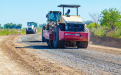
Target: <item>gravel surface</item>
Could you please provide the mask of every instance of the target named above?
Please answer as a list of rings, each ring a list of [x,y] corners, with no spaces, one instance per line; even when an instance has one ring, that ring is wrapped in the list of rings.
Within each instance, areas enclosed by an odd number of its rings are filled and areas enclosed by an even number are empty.
[[[20,62],[22,62],[23,63],[20,58],[18,57],[20,57],[19,54],[18,54],[15,52],[19,50],[16,50],[13,43],[11,42],[15,40],[12,39],[16,36],[13,35],[12,37],[10,36],[0,36],[0,75],[34,75],[34,73],[32,73],[32,72],[27,69],[29,68],[25,69],[25,65],[23,69],[23,64],[21,66]]]
[[[74,69],[82,71],[89,74],[95,75],[99,74],[100,75],[104,74],[109,75],[121,75],[121,51],[120,51],[117,53],[114,52],[109,50],[103,49],[103,50],[91,48],[83,49],[78,49],[75,47],[76,48],[71,47],[67,47],[62,49],[56,49],[53,47],[48,47],[46,43],[47,42],[42,42],[41,39],[41,34],[32,34],[28,35],[25,35],[21,37],[21,40],[18,40],[19,44],[22,39],[22,43],[24,43],[28,45],[29,46],[23,47],[26,48],[34,49],[34,51],[32,53],[42,56],[44,56],[44,58],[46,58],[50,60],[53,60],[59,63],[61,63],[70,67],[74,68]]]
[[[11,35],[9,36],[4,36],[0,37],[0,75],[88,75],[84,73],[74,69],[62,64],[59,64],[54,61],[43,58],[44,56],[44,55],[40,57],[40,55],[35,54],[37,53],[32,53],[36,51],[36,49],[24,48],[29,45],[22,43],[21,44],[22,39],[18,37],[23,35]],[[31,38],[30,36],[29,40]]]

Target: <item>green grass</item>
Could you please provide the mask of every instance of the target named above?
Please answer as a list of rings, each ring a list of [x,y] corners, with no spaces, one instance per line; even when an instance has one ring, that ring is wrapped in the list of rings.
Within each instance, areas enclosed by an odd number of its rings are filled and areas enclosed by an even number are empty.
[[[26,29],[22,29],[21,33],[24,34],[26,34]]]
[[[42,32],[42,28],[37,27],[37,33],[41,33]]]
[[[26,33],[25,29],[1,29],[0,32],[0,36],[6,35],[17,34],[25,34]]]
[[[102,37],[106,36],[107,27],[98,27],[96,28],[92,28],[92,30],[91,30],[94,34],[95,35]]]
[[[26,34],[26,29],[0,29],[0,36],[6,35],[17,34]],[[37,27],[37,33],[41,33],[42,32],[42,28]]]
[[[106,36],[111,37],[117,38],[121,38],[121,29],[116,27],[115,29],[109,32],[108,32]]]
[[[107,27],[99,26],[101,27],[93,28],[91,30],[94,34],[95,35],[99,36],[100,37],[110,37],[117,38],[121,38],[121,28],[117,27],[115,29],[111,30]]]

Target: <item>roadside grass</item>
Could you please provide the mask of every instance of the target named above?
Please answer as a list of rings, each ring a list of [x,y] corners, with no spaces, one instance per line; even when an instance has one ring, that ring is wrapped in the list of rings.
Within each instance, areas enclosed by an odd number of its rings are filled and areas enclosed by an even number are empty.
[[[112,30],[107,27],[103,26],[98,26],[100,27],[90,29],[94,34],[95,35],[99,36],[100,37],[110,37],[117,38],[121,38],[121,28],[119,27],[114,27],[116,28]]]
[[[115,29],[109,32],[108,32],[106,36],[111,37],[117,38],[121,38],[121,28],[116,27]]]
[[[92,28],[92,30],[91,30],[94,34],[95,35],[100,36],[98,37],[102,37],[106,36],[106,32],[108,28],[106,27],[100,27],[102,26],[96,28]]]
[[[22,29],[21,32],[22,34],[26,34],[26,29]]]
[[[25,34],[26,32],[26,30],[24,29],[1,29],[0,32],[0,36],[6,35],[17,34]]]
[[[37,28],[37,33],[41,33],[42,32],[42,28],[38,27]]]
[[[0,29],[0,36],[6,35],[17,34],[26,34],[26,29]],[[37,33],[41,33],[42,32],[42,28],[37,27]]]

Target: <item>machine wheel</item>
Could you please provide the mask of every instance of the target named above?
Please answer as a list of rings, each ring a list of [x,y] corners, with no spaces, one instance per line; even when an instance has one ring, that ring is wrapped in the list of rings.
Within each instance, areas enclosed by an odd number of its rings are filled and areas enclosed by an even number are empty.
[[[43,35],[44,31],[43,33],[44,28],[42,28],[42,41],[45,42],[45,37],[43,36],[44,34]]]
[[[59,30],[57,29],[59,29],[57,25],[54,30],[53,37],[53,44],[55,48],[59,48],[57,47],[62,48],[65,46],[65,42],[63,41],[59,41]]]
[[[28,34],[27,29],[26,30],[26,34]]]
[[[47,40],[47,45],[49,46],[53,46],[53,41],[49,40]]]
[[[34,30],[34,34],[36,34],[35,28]]]
[[[78,48],[87,48],[88,44],[88,41],[77,41],[76,44]]]
[[[38,33],[37,32],[37,29],[35,27],[35,31],[34,34]]]
[[[35,35],[37,33],[37,29],[35,27]]]
[[[34,27],[33,32],[33,34],[36,34],[36,29]]]

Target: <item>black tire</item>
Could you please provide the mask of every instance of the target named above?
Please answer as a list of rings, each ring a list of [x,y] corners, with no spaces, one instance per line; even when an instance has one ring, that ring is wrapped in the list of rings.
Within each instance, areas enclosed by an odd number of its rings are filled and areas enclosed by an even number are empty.
[[[53,46],[53,41],[49,40],[47,40],[47,45],[49,46]]]
[[[33,30],[32,34],[35,34],[35,28],[33,28]]]
[[[26,34],[28,34],[27,29],[26,30]]]
[[[34,34],[36,34],[36,29],[34,29]]]
[[[31,34],[35,34],[35,29],[33,29],[33,33]]]
[[[47,40],[47,45],[50,46],[50,42],[51,41]]]
[[[77,41],[76,44],[78,48],[87,48],[88,46],[88,41]]]
[[[35,34],[35,29],[33,29],[33,34]]]
[[[53,37],[53,44],[55,48],[63,48],[65,46],[65,42],[63,41],[59,41],[59,29],[58,31],[59,27],[57,25],[54,30]]]
[[[42,41],[45,42],[45,37],[43,35],[44,26],[42,29]]]
[[[37,29],[35,27],[35,35],[37,33]]]

